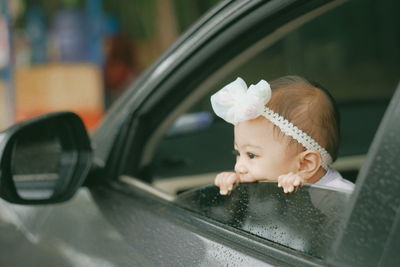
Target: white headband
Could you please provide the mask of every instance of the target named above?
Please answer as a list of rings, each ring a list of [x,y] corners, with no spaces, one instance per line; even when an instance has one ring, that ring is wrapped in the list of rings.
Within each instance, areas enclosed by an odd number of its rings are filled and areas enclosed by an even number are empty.
[[[256,85],[251,85],[247,90],[247,85],[239,76],[235,81],[231,82],[216,93],[211,96],[211,104],[213,109],[217,116],[234,125],[240,122],[257,118],[261,115],[266,118],[279,128],[285,135],[290,136],[302,145],[309,150],[315,150],[320,153],[322,160],[321,166],[327,170],[332,162],[332,159],[328,152],[322,147],[311,137],[286,119],[277,113],[265,106],[269,101],[271,97],[271,89],[269,83],[263,80],[259,81]]]

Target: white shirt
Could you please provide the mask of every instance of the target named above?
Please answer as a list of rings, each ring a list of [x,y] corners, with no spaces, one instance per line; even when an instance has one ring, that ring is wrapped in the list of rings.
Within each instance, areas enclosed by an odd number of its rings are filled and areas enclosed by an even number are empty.
[[[333,169],[329,168],[326,173],[320,180],[315,183],[315,185],[331,187],[334,189],[342,189],[350,191],[353,191],[355,185],[351,182],[343,178],[339,172]]]

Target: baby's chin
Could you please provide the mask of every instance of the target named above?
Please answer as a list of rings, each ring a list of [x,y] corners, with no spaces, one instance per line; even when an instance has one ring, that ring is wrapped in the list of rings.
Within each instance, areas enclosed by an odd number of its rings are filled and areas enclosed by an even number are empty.
[[[251,183],[249,182],[264,181],[269,181],[276,182],[277,180],[278,179],[262,178],[258,178],[254,177],[251,175],[241,175],[240,178],[240,182],[247,182]]]
[[[239,178],[240,182],[254,182],[257,180],[255,179],[250,175],[246,174],[248,175],[239,175]]]

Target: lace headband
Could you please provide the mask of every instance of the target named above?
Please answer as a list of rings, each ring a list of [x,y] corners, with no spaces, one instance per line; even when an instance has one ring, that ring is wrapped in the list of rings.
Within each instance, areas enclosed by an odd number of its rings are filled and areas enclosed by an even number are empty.
[[[262,80],[255,85],[251,85],[248,89],[244,80],[238,77],[235,81],[231,82],[216,93],[211,96],[211,102],[213,109],[217,116],[234,125],[243,121],[254,119],[261,115],[270,121],[279,128],[284,134],[293,138],[307,149],[310,150],[315,150],[320,153],[322,160],[321,166],[327,170],[332,162],[332,159],[328,152],[322,147],[311,137],[286,119],[277,113],[265,106],[269,101],[271,97],[271,88],[267,81]]]

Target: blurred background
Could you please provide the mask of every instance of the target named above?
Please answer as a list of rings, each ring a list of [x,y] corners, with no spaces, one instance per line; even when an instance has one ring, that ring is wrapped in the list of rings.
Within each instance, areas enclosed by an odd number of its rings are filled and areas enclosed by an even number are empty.
[[[178,37],[183,32],[204,13],[218,2],[217,0],[54,0],[0,0],[0,131],[18,121],[33,117],[47,112],[63,110],[72,110],[80,115],[89,129],[93,129],[98,123],[109,106],[132,81],[170,46]]]

